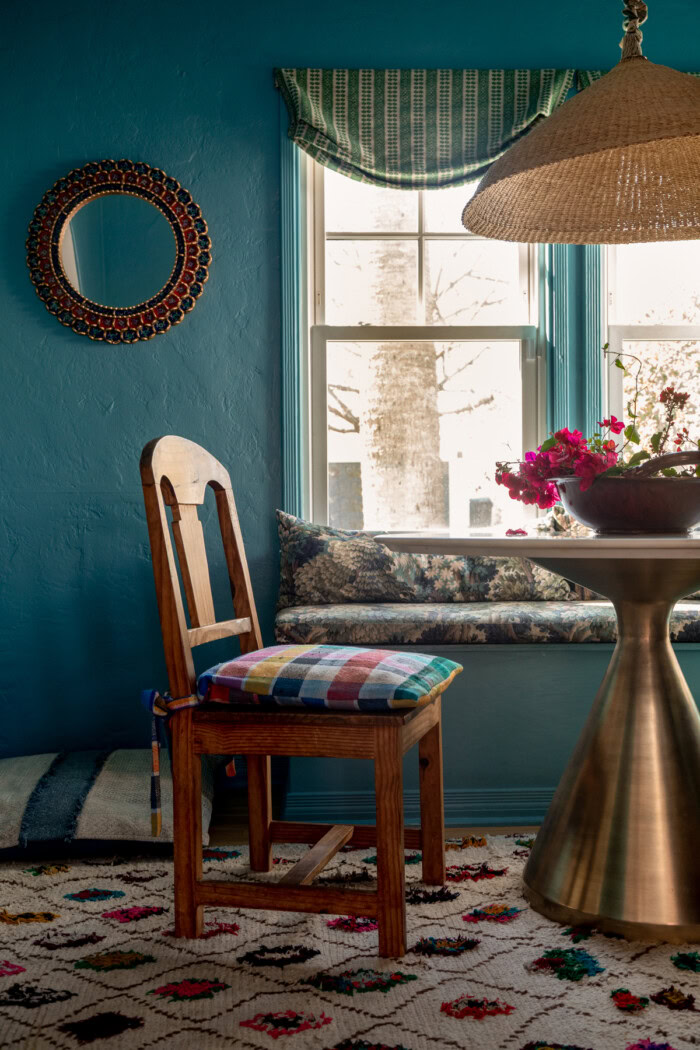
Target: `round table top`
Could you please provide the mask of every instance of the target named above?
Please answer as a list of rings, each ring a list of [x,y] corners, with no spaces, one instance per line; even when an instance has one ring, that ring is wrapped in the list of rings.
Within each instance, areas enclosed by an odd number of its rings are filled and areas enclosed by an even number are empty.
[[[519,557],[542,559],[644,558],[700,559],[700,531],[688,537],[672,536],[600,536],[593,534],[582,537],[529,535],[523,536],[506,536],[505,531],[476,529],[459,535],[444,533],[393,533],[376,535],[375,539],[395,551],[419,554],[440,554],[474,556]]]

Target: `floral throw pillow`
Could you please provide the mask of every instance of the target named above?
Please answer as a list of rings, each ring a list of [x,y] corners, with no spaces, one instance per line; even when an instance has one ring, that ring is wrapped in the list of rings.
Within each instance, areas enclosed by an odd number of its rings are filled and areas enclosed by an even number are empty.
[[[376,540],[371,532],[353,532],[310,523],[282,511],[277,511],[281,558],[281,583],[278,609],[306,605],[382,602],[430,603],[439,602],[568,600],[572,598],[571,585],[560,577],[522,558],[497,558],[395,553]]]
[[[345,531],[311,523],[277,510],[281,557],[281,582],[278,608],[298,605],[340,604],[350,602],[395,602],[415,600],[410,586],[394,575],[393,554],[385,546],[376,542],[370,533]]]

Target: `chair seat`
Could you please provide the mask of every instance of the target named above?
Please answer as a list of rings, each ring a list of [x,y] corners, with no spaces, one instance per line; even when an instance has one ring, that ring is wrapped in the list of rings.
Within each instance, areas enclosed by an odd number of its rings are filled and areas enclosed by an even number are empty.
[[[443,692],[463,666],[446,658],[420,653],[321,644],[317,645],[279,645],[256,650],[208,669],[198,678],[198,696],[203,701],[260,704],[349,711],[382,711],[421,706]]]

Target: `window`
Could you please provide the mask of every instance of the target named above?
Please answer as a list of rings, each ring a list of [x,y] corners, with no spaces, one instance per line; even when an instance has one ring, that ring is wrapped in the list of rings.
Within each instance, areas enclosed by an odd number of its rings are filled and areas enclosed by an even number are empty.
[[[314,520],[345,528],[396,530],[461,528],[521,521],[524,513],[493,480],[495,460],[519,459],[544,434],[542,375],[537,326],[537,249],[476,238],[463,230],[460,217],[470,188],[417,191],[385,190],[353,181],[307,160],[306,168],[310,222],[310,321],[311,512]]]
[[[698,284],[700,269],[700,243],[695,241],[615,246],[607,249],[609,334],[610,350],[633,355],[643,363],[640,370],[634,360],[623,360],[630,374],[626,376],[615,366],[612,354],[608,359],[608,393],[609,409],[622,419],[629,415],[627,406],[634,396],[635,374],[639,369],[639,393],[638,410],[640,435],[644,444],[661,427],[663,412],[658,400],[659,393],[666,385],[675,385],[691,394],[689,405],[681,419],[692,435],[700,430],[700,288]]]

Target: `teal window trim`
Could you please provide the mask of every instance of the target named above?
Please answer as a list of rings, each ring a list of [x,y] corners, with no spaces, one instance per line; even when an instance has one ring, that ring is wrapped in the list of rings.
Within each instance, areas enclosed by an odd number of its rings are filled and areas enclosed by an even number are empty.
[[[549,295],[547,346],[548,432],[572,425],[570,407],[571,324],[571,255],[567,245],[554,244],[545,246]]]
[[[584,433],[591,434],[604,414],[604,358],[602,347],[605,341],[604,276],[604,247],[597,245],[582,246],[583,262],[583,334],[581,383],[583,395]]]
[[[305,494],[308,488],[307,379],[305,372],[307,325],[306,216],[302,155],[298,148],[288,136],[288,117],[284,104],[280,98],[280,162],[281,184],[280,204],[281,248],[281,367],[282,471],[282,507],[288,512],[302,517],[308,509]]]
[[[539,345],[543,346],[546,361],[547,433],[565,426],[581,429],[588,436],[604,412],[604,374],[602,348],[604,337],[603,281],[604,249],[599,246],[574,246],[554,244],[540,247],[540,322]],[[307,219],[302,153],[287,135],[287,114],[281,102],[280,113],[281,225],[281,317],[282,506],[289,513],[304,517],[309,515],[309,472],[308,341],[306,241]]]
[[[545,247],[548,307],[545,311],[547,366],[548,410],[548,432],[565,427],[580,429],[587,436],[592,433],[604,410],[604,375],[602,346],[604,341],[603,280],[604,249],[597,245],[568,245],[556,244]]]

